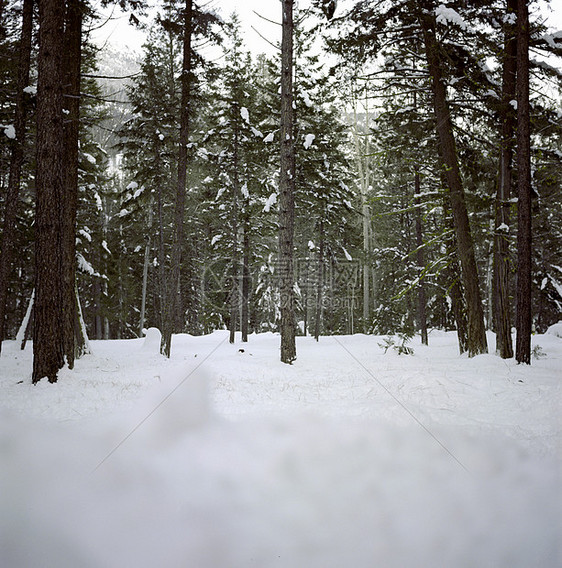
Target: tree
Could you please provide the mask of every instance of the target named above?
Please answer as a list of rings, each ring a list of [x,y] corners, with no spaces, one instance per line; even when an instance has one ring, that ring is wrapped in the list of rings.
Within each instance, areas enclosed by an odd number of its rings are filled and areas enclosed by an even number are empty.
[[[15,137],[12,143],[12,147],[9,171],[8,185],[6,193],[4,217],[2,235],[2,246],[0,250],[0,352],[5,334],[6,308],[8,286],[13,255],[15,234],[16,216],[18,209],[22,170],[25,153],[27,113],[27,104],[26,99],[30,95],[25,91],[29,84],[32,44],[33,12],[33,0],[24,0],[22,11],[22,24],[19,48],[19,55],[18,74],[14,122],[14,133]]]
[[[529,18],[527,0],[518,0],[517,5],[517,140],[518,224],[517,244],[518,258],[517,270],[516,325],[517,334],[516,339],[516,359],[518,363],[531,364],[531,335],[532,327],[531,304],[531,182],[529,86]]]
[[[280,357],[282,362],[290,364],[296,359],[294,289],[294,253],[293,249],[294,229],[295,154],[293,126],[293,0],[282,0],[281,89],[280,152],[279,199],[279,252],[278,275],[280,291],[280,311],[281,315],[280,328],[281,336]]]
[[[500,115],[501,127],[499,169],[495,210],[494,252],[494,266],[493,307],[496,336],[496,352],[503,358],[511,358],[513,354],[511,331],[510,303],[509,298],[510,291],[509,282],[510,266],[508,232],[509,232],[510,203],[512,176],[513,151],[515,123],[514,111],[511,101],[515,100],[516,92],[516,59],[517,47],[514,22],[510,21],[517,11],[517,0],[507,0],[505,42],[503,58],[502,89],[502,97]]]
[[[65,356],[69,368],[73,369],[75,357],[82,354],[83,345],[78,345],[75,338],[80,337],[80,329],[78,323],[78,309],[76,297],[76,225],[78,201],[80,110],[81,90],[82,36],[82,25],[84,6],[81,0],[67,0],[66,5],[64,45],[64,92],[63,111],[65,115],[64,130],[64,196],[62,200],[62,251],[64,336]]]
[[[36,383],[46,376],[51,383],[56,382],[59,369],[64,365],[63,291],[64,285],[62,269],[63,264],[62,251],[63,231],[61,213],[63,209],[64,183],[63,168],[64,152],[63,96],[64,16],[64,4],[56,0],[45,0],[39,4],[40,42],[38,62],[37,111],[37,154],[35,238],[35,322],[33,334],[33,367],[32,382]]]
[[[428,66],[432,82],[436,127],[440,149],[443,161],[455,226],[462,278],[466,296],[468,323],[468,355],[472,356],[487,352],[487,344],[481,298],[479,289],[478,274],[463,185],[461,177],[453,129],[440,60],[440,50],[435,31],[436,25],[434,12],[419,12],[419,22],[422,29]]]
[[[184,223],[188,158],[188,146],[190,133],[191,90],[192,76],[192,53],[193,13],[192,0],[186,0],[183,16],[183,58],[181,76],[180,120],[178,149],[176,191],[174,214],[174,232],[171,257],[171,268],[169,277],[167,298],[169,305],[164,308],[165,317],[163,323],[161,352],[169,358],[171,353],[171,337],[180,311],[183,322],[183,310],[180,309],[181,303],[180,296],[180,274],[184,233]]]

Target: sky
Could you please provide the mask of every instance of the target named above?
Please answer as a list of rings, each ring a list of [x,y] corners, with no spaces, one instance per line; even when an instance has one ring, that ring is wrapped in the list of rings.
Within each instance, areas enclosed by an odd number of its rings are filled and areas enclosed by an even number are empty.
[[[244,30],[246,46],[254,53],[265,53],[270,55],[275,51],[271,44],[279,43],[281,34],[281,27],[273,22],[280,22],[281,0],[206,0],[202,0],[202,5],[213,9],[226,20],[234,11],[238,13]],[[113,18],[101,29],[93,33],[98,45],[108,41],[118,47],[125,47],[140,53],[145,34],[137,30],[128,23],[128,16],[115,8],[112,14]],[[551,0],[550,6],[543,0],[537,0],[531,10],[540,10],[553,30],[562,30],[562,2],[558,0]],[[300,6],[310,5],[310,0],[300,0]],[[340,0],[340,10],[343,3],[348,4],[351,0]],[[109,14],[109,10],[105,10],[105,14]]]
[[[280,21],[280,0],[246,0],[242,2],[235,0],[208,0],[204,5],[215,10],[222,18],[227,19],[234,11],[238,13],[244,29],[246,46],[253,52],[271,54],[274,49],[269,42],[274,43],[280,41],[281,27],[269,21]],[[107,40],[119,47],[127,47],[139,52],[144,40],[144,33],[137,30],[128,23],[128,16],[116,9],[112,13],[112,19],[101,29],[94,32],[94,36],[98,44],[102,44]],[[105,10],[105,14],[110,14],[110,10]]]

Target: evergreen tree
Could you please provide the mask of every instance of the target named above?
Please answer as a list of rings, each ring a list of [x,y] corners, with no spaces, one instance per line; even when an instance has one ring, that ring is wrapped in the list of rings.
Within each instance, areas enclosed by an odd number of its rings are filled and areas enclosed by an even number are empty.
[[[280,292],[280,300],[281,362],[291,364],[296,358],[295,327],[294,270],[294,252],[293,248],[294,234],[295,153],[293,103],[293,34],[294,30],[293,13],[293,0],[282,0],[282,33],[281,56],[281,109],[280,132],[280,165],[279,188],[279,250],[278,273]]]

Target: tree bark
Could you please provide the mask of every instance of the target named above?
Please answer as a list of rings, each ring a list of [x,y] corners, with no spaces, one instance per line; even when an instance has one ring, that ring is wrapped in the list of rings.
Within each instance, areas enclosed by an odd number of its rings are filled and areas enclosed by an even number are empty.
[[[295,176],[295,154],[293,129],[293,0],[282,0],[282,37],[281,78],[280,163],[279,196],[279,260],[278,273],[280,292],[280,310],[281,316],[280,327],[281,337],[280,358],[283,363],[291,364],[296,358],[294,291],[294,254],[293,250],[294,232],[294,198]]]
[[[416,237],[418,276],[418,326],[420,330],[421,340],[422,344],[428,345],[428,336],[426,310],[426,297],[423,273],[423,268],[425,264],[423,244],[423,231],[421,209],[421,189],[419,168],[416,165],[414,174],[415,178],[414,186],[416,209]]]
[[[248,342],[249,314],[250,282],[250,231],[249,208],[249,199],[246,199],[245,208],[245,212],[243,232],[243,255],[242,278],[242,296],[241,319],[241,335],[242,342]]]
[[[502,359],[513,357],[509,292],[509,281],[510,267],[508,235],[510,222],[510,205],[515,125],[515,111],[510,102],[516,99],[517,45],[515,26],[510,23],[506,23],[506,28],[502,82],[501,132],[499,172],[495,211],[493,299],[493,306],[496,337],[496,351]],[[507,0],[507,15],[516,14],[517,10],[517,0]]]
[[[317,276],[316,281],[316,293],[315,316],[314,338],[318,342],[320,334],[322,317],[324,273],[324,231],[323,222],[321,219],[319,227],[319,234],[320,240],[318,254]]]
[[[8,186],[6,191],[4,220],[0,252],[0,353],[5,332],[5,325],[7,294],[13,256],[17,209],[18,209],[21,180],[21,173],[24,160],[26,132],[26,121],[27,117],[25,88],[29,82],[32,41],[33,13],[33,0],[24,0],[22,11],[22,27],[20,39],[17,89],[15,107],[14,127],[16,136],[12,143],[8,182]]]
[[[516,359],[518,363],[531,364],[531,333],[532,329],[531,304],[531,252],[532,238],[531,215],[531,173],[530,150],[529,83],[529,20],[527,0],[518,0],[517,23],[517,155],[518,177],[518,228],[517,241],[518,255],[517,278],[516,325],[517,334],[516,341]]]
[[[473,356],[487,352],[487,344],[482,303],[479,287],[478,273],[464,192],[458,160],[452,122],[446,94],[446,86],[443,79],[438,45],[435,33],[435,17],[433,13],[422,13],[419,18],[423,33],[427,61],[432,82],[435,115],[439,146],[441,151],[455,227],[459,257],[461,265],[461,275],[466,296],[468,323],[468,355]]]
[[[32,380],[34,384],[46,376],[50,382],[56,382],[59,369],[64,365],[64,340],[63,317],[62,241],[63,235],[61,214],[64,191],[63,161],[64,157],[63,92],[64,4],[58,0],[42,0],[39,5],[40,43],[38,62],[37,125],[37,155],[35,237],[35,317],[33,349],[34,354]]]
[[[64,172],[64,193],[62,215],[63,245],[63,303],[65,356],[69,368],[73,369],[75,357],[81,355],[76,349],[77,324],[78,318],[75,289],[76,271],[76,224],[78,197],[78,172],[81,60],[81,51],[83,6],[80,0],[67,0],[65,36],[64,63],[65,72],[63,110],[65,114],[64,131],[64,149],[65,153]]]
[[[234,141],[232,171],[232,200],[231,223],[232,250],[231,267],[230,313],[229,336],[229,343],[235,343],[235,335],[238,324],[238,314],[240,310],[239,263],[238,221],[239,211],[239,196],[240,192],[239,181],[239,141],[238,116],[240,115],[238,106],[235,102],[233,112],[236,117],[234,121]]]
[[[152,201],[149,205],[147,234],[144,255],[142,288],[141,305],[141,309],[139,321],[139,337],[143,337],[143,331],[145,323],[146,309],[146,303],[148,279],[148,271],[150,259],[152,224],[153,216]]]
[[[192,67],[191,51],[193,20],[193,11],[192,0],[186,0],[184,14],[183,41],[183,57],[181,81],[180,131],[179,136],[177,185],[174,214],[174,236],[171,257],[171,265],[168,289],[168,301],[170,305],[165,307],[164,312],[167,316],[163,322],[162,353],[170,358],[172,331],[179,331],[174,329],[174,322],[178,320],[178,314],[181,304],[179,296],[182,253],[184,234],[184,222],[187,180],[188,148],[190,133],[190,110]],[[180,320],[183,321],[183,313]]]

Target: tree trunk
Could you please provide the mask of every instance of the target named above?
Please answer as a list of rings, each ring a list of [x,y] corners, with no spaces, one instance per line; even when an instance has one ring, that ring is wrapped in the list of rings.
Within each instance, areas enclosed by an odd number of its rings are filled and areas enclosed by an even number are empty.
[[[79,140],[80,99],[82,20],[83,5],[79,0],[67,0],[64,57],[64,98],[63,103],[65,116],[64,129],[64,192],[62,216],[63,246],[62,258],[63,264],[63,303],[65,356],[69,368],[73,369],[76,352],[76,336],[78,319],[75,290],[76,270],[76,253],[75,249],[78,194],[78,162]]]
[[[370,116],[368,103],[365,104],[365,120],[366,126],[364,132],[360,133],[357,115],[357,98],[354,92],[353,99],[353,110],[354,120],[352,132],[355,145],[357,172],[359,178],[362,212],[363,252],[362,282],[363,302],[362,314],[363,326],[363,332],[368,333],[370,325],[370,311],[371,299],[369,279],[370,273],[371,239],[371,220],[370,209],[368,201],[368,194],[370,183],[370,171],[369,158],[370,160],[369,128]],[[361,136],[365,136],[365,142],[364,147],[361,143]]]
[[[487,352],[487,344],[482,303],[479,287],[478,273],[462,181],[459,167],[451,117],[446,95],[446,87],[442,75],[439,47],[435,35],[435,16],[431,13],[423,13],[419,18],[423,33],[427,60],[432,83],[436,124],[439,144],[443,161],[456,233],[463,285],[466,296],[468,323],[468,355],[473,356]]]
[[[443,201],[443,206],[448,225],[452,234],[446,238],[445,244],[447,255],[450,260],[447,271],[447,280],[449,284],[448,290],[451,301],[451,309],[454,318],[457,331],[459,350],[460,355],[468,351],[468,325],[466,311],[466,304],[461,280],[460,279],[460,269],[456,243],[455,242],[454,228],[448,200],[445,198]],[[443,171],[441,174],[442,182],[445,182]]]
[[[248,342],[249,313],[250,281],[250,233],[249,210],[249,200],[246,198],[244,223],[243,242],[242,291],[241,324],[241,328],[242,342]]]
[[[13,256],[16,220],[21,180],[21,172],[24,160],[27,114],[25,101],[26,95],[24,88],[28,86],[29,81],[32,40],[33,6],[33,0],[23,0],[22,27],[20,39],[17,89],[15,105],[14,127],[16,136],[12,143],[12,147],[7,188],[5,199],[5,209],[0,252],[0,353],[5,332],[5,325],[7,294]]]
[[[145,250],[144,254],[143,275],[142,287],[141,308],[139,324],[139,337],[143,337],[143,331],[145,323],[146,311],[146,302],[148,279],[148,271],[150,259],[151,245],[152,219],[153,215],[152,208],[152,202],[149,205],[148,229],[146,239]]]
[[[170,305],[165,308],[164,312],[167,316],[164,322],[162,340],[162,352],[165,356],[170,357],[171,351],[171,339],[174,329],[174,324],[178,319],[178,313],[181,303],[178,296],[180,285],[181,259],[184,236],[184,223],[187,177],[188,147],[190,132],[190,108],[192,69],[191,53],[193,9],[191,0],[186,0],[184,14],[183,41],[183,57],[181,83],[180,126],[178,156],[178,169],[176,195],[174,214],[174,236],[171,257],[171,265],[168,289],[168,301]],[[183,322],[183,313],[181,318]]]
[[[416,220],[416,239],[417,253],[418,275],[418,326],[420,330],[422,344],[428,345],[428,335],[426,313],[426,297],[423,273],[423,268],[425,264],[423,244],[423,231],[421,209],[421,193],[419,167],[415,165],[415,184]]]
[[[33,317],[33,308],[34,304],[35,290],[33,290],[24,318],[16,335],[16,344],[20,343],[20,349],[24,350],[29,335],[29,331]]]
[[[281,318],[280,327],[281,337],[280,358],[283,363],[291,364],[296,358],[294,292],[294,254],[293,250],[294,226],[295,150],[293,132],[293,0],[282,0],[282,47],[281,74],[281,110],[280,133],[281,138],[279,192],[279,259],[278,274],[280,290],[280,306]]]
[[[506,27],[502,83],[501,132],[501,139],[499,173],[496,201],[494,242],[495,246],[494,254],[493,305],[496,339],[496,351],[503,359],[513,357],[513,347],[512,342],[509,291],[509,281],[510,267],[508,234],[510,222],[510,204],[515,123],[515,110],[510,103],[516,98],[517,44],[515,28],[513,24],[506,22]],[[507,15],[517,13],[517,0],[507,0]]]
[[[59,369],[64,365],[63,291],[64,285],[62,277],[62,241],[63,235],[61,213],[63,209],[64,182],[63,167],[64,152],[63,97],[64,3],[58,0],[42,0],[39,5],[40,43],[38,62],[37,125],[37,155],[35,237],[35,317],[33,349],[34,354],[32,381],[36,383],[45,376],[51,382],[56,382]]]
[[[518,0],[517,25],[517,155],[518,177],[518,233],[517,238],[518,258],[517,275],[516,328],[517,332],[516,343],[516,359],[518,363],[530,364],[531,359],[531,206],[530,128],[529,107],[529,21],[527,0]]]
[[[323,223],[321,220],[319,228],[320,242],[319,246],[318,259],[316,285],[316,294],[315,317],[314,339],[318,342],[320,333],[322,316],[323,296],[322,292],[323,288],[324,272],[323,268],[324,258],[324,240]]]
[[[159,312],[159,323],[161,332],[165,329],[167,316],[169,312],[168,307],[168,299],[166,291],[166,274],[165,270],[166,262],[164,239],[163,210],[162,180],[158,180],[157,200],[158,216],[158,276],[159,292],[158,296]],[[165,346],[164,333],[162,333],[161,346],[160,352],[165,354]]]
[[[239,195],[240,191],[239,182],[239,132],[237,120],[234,120],[234,142],[232,172],[232,196],[231,229],[232,242],[231,275],[230,308],[229,341],[231,344],[235,343],[235,335],[238,324],[238,316],[240,309],[239,265],[238,221],[239,213]],[[240,113],[237,105],[235,103],[234,114],[237,118]]]
[[[83,355],[92,353],[91,347],[88,338],[86,327],[83,316],[79,296],[78,287],[75,285],[75,309],[76,313],[75,326],[75,334],[76,338],[75,345],[76,358],[79,358]]]

